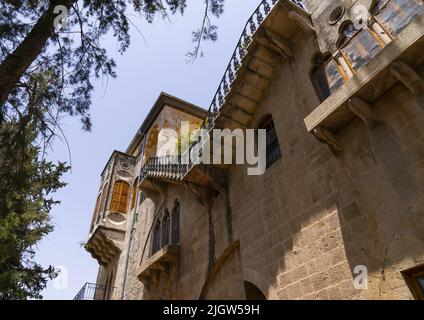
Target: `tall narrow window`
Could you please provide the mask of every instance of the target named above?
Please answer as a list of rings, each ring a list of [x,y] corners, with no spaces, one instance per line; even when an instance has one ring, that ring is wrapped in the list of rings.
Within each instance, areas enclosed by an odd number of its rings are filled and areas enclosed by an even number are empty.
[[[102,196],[100,204],[100,210],[99,214],[97,218],[97,221],[99,221],[101,217],[101,214],[104,214],[104,212],[106,209],[106,203],[108,191],[108,184],[107,182],[103,188],[102,195]]]
[[[272,117],[269,114],[261,123],[259,129],[266,129],[266,167],[268,168],[281,157],[281,152],[277,135]]]
[[[93,214],[91,227],[93,228],[95,222],[98,222],[99,211],[102,194],[99,194],[97,198],[95,208]]]
[[[313,61],[313,67],[311,73],[311,80],[321,103],[329,97],[331,93],[330,88],[327,77],[325,66],[327,61],[331,60],[331,55],[324,55],[319,53],[314,56]]]
[[[375,15],[377,19],[388,32],[395,36],[402,32],[418,15],[422,13],[424,9],[424,3],[420,0],[377,0],[374,6],[371,11],[373,15]]]
[[[179,227],[180,221],[180,205],[177,199],[176,198],[175,202],[171,217],[172,230],[171,235],[171,243],[174,245],[178,244],[179,240],[179,231],[180,225]]]
[[[354,36],[358,31],[355,27],[353,23],[350,21],[347,22],[342,24],[342,25],[339,32],[340,34],[340,36],[338,40],[337,45],[339,48],[346,44],[349,40],[353,38]]]
[[[381,51],[384,46],[384,42],[373,32],[371,28],[364,28],[358,31],[350,21],[343,24],[340,29],[340,37],[337,44],[340,49],[340,51],[346,60],[352,70],[357,70],[365,65]]]
[[[127,182],[121,181],[117,181],[114,185],[111,204],[111,211],[119,212],[123,213],[127,213],[129,196],[130,192],[130,186]]]
[[[134,209],[136,201],[138,186],[138,177],[137,177],[134,182],[133,185],[132,197],[131,202],[131,210]]]
[[[167,246],[169,244],[170,236],[170,217],[169,212],[166,208],[162,223],[162,236],[161,247]]]
[[[153,254],[160,250],[161,244],[161,238],[160,231],[161,233],[160,221],[157,221],[153,232],[153,239],[152,254]]]

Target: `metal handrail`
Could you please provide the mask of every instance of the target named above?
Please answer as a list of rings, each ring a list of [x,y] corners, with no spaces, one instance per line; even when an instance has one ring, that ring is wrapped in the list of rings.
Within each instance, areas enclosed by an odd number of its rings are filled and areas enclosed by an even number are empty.
[[[115,288],[107,286],[90,283],[86,282],[84,285],[76,295],[73,300],[108,300],[113,292]]]

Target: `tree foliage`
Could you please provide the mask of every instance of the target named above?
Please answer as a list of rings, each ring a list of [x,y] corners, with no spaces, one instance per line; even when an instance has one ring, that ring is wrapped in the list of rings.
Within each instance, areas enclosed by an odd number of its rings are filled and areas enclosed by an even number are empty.
[[[48,196],[65,185],[59,179],[68,169],[64,163],[54,164],[45,160],[47,147],[51,145],[52,139],[61,134],[60,120],[67,115],[80,117],[84,130],[91,130],[90,110],[93,81],[99,78],[116,76],[115,70],[116,64],[101,44],[101,39],[108,34],[115,36],[120,54],[124,53],[130,45],[130,28],[133,23],[128,16],[129,5],[143,18],[150,22],[157,16],[166,17],[170,14],[183,13],[187,5],[186,0],[3,0],[0,4],[0,298],[16,299],[38,298],[47,281],[56,275],[52,267],[45,269],[33,262],[35,244],[53,229],[48,213],[56,202]],[[201,52],[201,41],[217,39],[216,27],[210,23],[210,14],[219,17],[223,11],[224,0],[204,0],[205,10],[201,26],[193,35],[195,49],[188,55],[194,60]],[[66,12],[66,29],[64,19],[58,20]]]
[[[29,119],[23,119],[19,122],[8,122],[0,125],[0,299],[11,299],[40,298],[39,293],[45,286],[47,279],[51,279],[56,275],[53,267],[44,268],[33,262],[34,252],[34,247],[39,240],[53,229],[49,216],[52,206],[57,203],[49,196],[54,192],[65,185],[60,180],[61,175],[69,169],[64,163],[54,164],[42,159],[41,148],[34,143],[35,137],[33,122]]]

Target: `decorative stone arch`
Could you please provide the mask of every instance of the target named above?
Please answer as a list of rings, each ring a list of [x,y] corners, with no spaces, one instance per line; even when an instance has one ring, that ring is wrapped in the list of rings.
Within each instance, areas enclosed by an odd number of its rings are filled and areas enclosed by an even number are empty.
[[[250,282],[251,283],[261,290],[264,295],[266,296],[267,300],[278,300],[277,290],[275,288],[273,284],[268,281],[265,277],[256,271],[252,269],[243,267],[243,275],[244,281]]]
[[[240,244],[241,243],[237,240],[231,244],[225,249],[221,255],[216,261],[214,264],[206,277],[206,279],[202,288],[199,296],[199,300],[205,300],[207,292],[215,277],[216,276],[226,260],[235,253],[238,248],[239,250]]]

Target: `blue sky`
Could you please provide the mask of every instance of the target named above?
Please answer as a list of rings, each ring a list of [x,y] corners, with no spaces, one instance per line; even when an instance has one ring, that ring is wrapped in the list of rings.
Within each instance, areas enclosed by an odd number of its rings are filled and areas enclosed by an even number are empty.
[[[200,25],[204,8],[204,0],[189,0],[184,16],[173,16],[170,21],[157,20],[152,24],[147,24],[136,16],[131,16],[131,20],[141,29],[142,36],[132,27],[132,43],[129,50],[121,57],[117,52],[114,39],[105,39],[103,44],[116,59],[118,78],[96,81],[91,110],[93,126],[92,132],[83,132],[78,119],[63,119],[62,124],[71,149],[72,163],[72,171],[63,178],[69,185],[56,193],[54,198],[62,202],[52,210],[52,214],[55,230],[39,243],[36,260],[43,265],[65,266],[66,270],[63,274],[65,281],[50,282],[43,294],[45,299],[72,299],[85,282],[95,282],[98,267],[96,262],[79,244],[86,241],[100,180],[100,173],[113,150],[124,151],[161,91],[163,91],[205,108],[209,105],[247,20],[261,0],[226,0],[225,13],[216,23],[219,27],[219,38],[217,42],[203,44],[205,56],[190,64],[186,63],[186,53],[192,49],[191,32]],[[51,160],[69,161],[69,154],[66,145],[57,139],[50,156]]]

